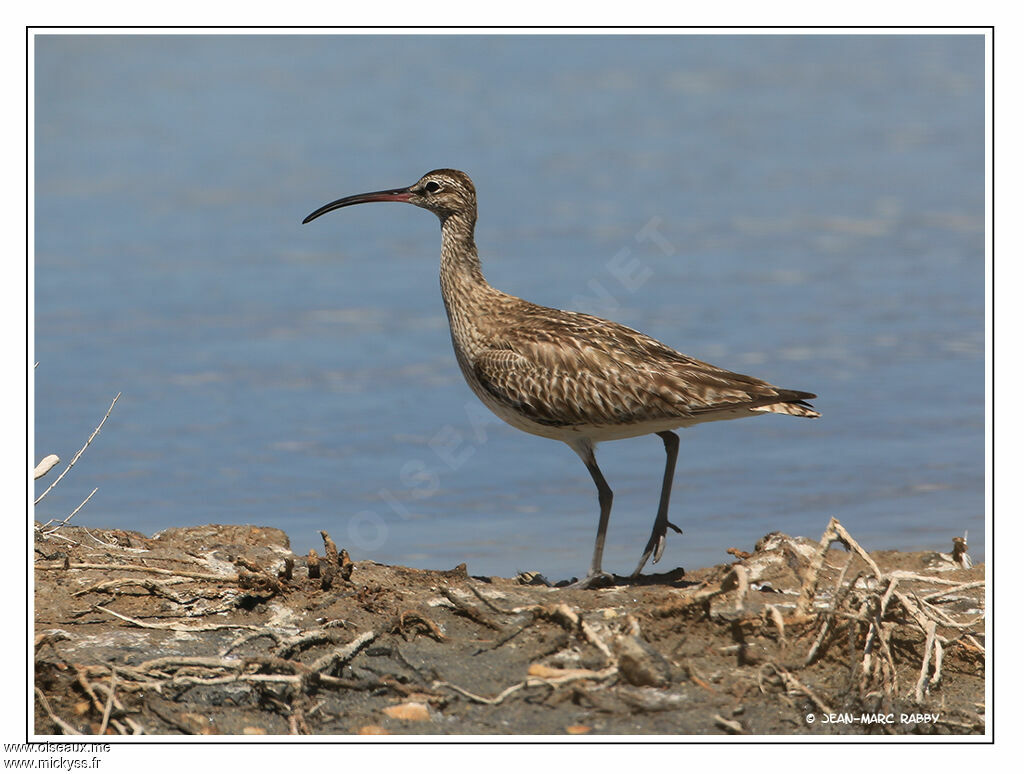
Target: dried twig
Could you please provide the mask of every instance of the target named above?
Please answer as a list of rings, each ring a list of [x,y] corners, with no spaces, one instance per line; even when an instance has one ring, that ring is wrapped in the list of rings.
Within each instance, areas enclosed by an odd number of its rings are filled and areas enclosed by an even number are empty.
[[[238,629],[259,630],[263,627],[252,625],[225,623],[227,624],[210,624],[190,627],[172,623],[150,623],[121,614],[100,605],[95,605],[93,609],[104,612],[141,628],[166,630],[182,632],[200,632],[234,628]]]
[[[362,648],[373,640],[377,635],[372,631],[367,631],[357,637],[352,641],[315,661],[309,668],[314,672],[332,672],[339,666],[350,660]]]
[[[473,594],[490,609],[495,612],[504,615],[509,615],[513,614],[512,611],[503,609],[485,596],[473,583],[467,583],[468,587]]]
[[[282,658],[289,658],[295,653],[309,647],[321,644],[334,642],[332,635],[323,629],[306,632],[281,644],[275,652],[276,656]]]
[[[410,622],[417,622],[423,625],[426,630],[426,634],[438,642],[443,642],[447,639],[441,631],[439,626],[421,613],[415,610],[406,610],[399,614],[394,621],[391,627],[391,631],[396,631],[405,636],[405,626]]]
[[[67,516],[50,529],[43,529],[53,523],[52,519],[38,529],[44,536],[48,536],[67,525],[70,521],[84,506],[93,496],[98,491],[98,487],[93,489],[87,497]]]
[[[76,597],[99,591],[106,591],[122,586],[134,585],[146,589],[155,594],[171,600],[180,605],[188,604],[186,599],[165,588],[163,584],[148,579],[128,578],[119,578],[100,582],[86,588],[73,592],[71,596]],[[186,582],[183,578],[180,582]],[[168,582],[173,584],[173,580]]]
[[[70,470],[94,439],[111,413],[116,402],[121,396],[120,391],[115,397],[103,418],[87,440],[82,448],[76,453],[67,466],[42,494],[35,499],[34,504],[38,504],[60,481]]]
[[[269,629],[263,629],[244,634],[235,640],[220,651],[220,656],[225,657],[233,650],[248,642],[265,637],[272,639],[276,645],[280,645],[281,641],[281,636],[273,630]]]
[[[965,583],[947,589],[934,592],[921,598],[925,602],[930,602],[966,590],[985,586],[985,580],[977,581]]]
[[[734,720],[730,720],[723,718],[720,714],[715,714],[713,717],[715,724],[723,728],[731,733],[740,734],[745,734],[746,732],[743,728],[740,723]]]
[[[838,520],[833,517],[823,534],[818,547],[805,573],[803,582],[796,608],[797,615],[807,615],[813,603],[819,574],[826,555],[831,544],[838,541],[850,550],[856,553],[871,569],[877,579],[882,580],[883,574],[877,564],[871,557],[847,531]]]
[[[805,694],[815,705],[822,712],[828,714],[833,714],[832,709],[820,699],[812,689],[805,685],[785,669],[773,663],[767,663],[761,668],[762,673],[767,667],[771,669],[782,678],[788,692],[799,692]],[[763,686],[761,691],[764,692]]]
[[[927,622],[925,650],[923,658],[919,678],[915,690],[915,700],[919,703],[924,702],[924,695],[926,691],[926,681],[928,674],[928,666],[932,656],[932,650],[936,640],[936,634],[935,630],[936,626],[934,621]]]
[[[101,724],[97,735],[103,736],[106,732],[114,700],[114,692],[116,684],[116,670],[111,667],[111,674],[109,690],[106,704],[104,708]]]
[[[163,568],[129,564],[105,563],[71,563],[66,566],[63,562],[50,565],[36,564],[34,569],[47,571],[58,570],[114,570],[132,572],[139,572],[229,583],[237,583],[238,579],[237,575],[223,575],[182,570],[171,570]]]
[[[558,676],[544,677],[533,675],[522,681],[509,686],[496,696],[491,698],[478,695],[456,685],[445,681],[437,681],[432,684],[433,688],[447,687],[478,703],[493,705],[499,704],[511,694],[525,687],[544,686],[555,686],[574,681],[590,679],[603,680],[615,675],[619,670],[615,667],[609,667],[603,670],[597,671],[581,669],[569,670],[558,670],[565,673]]]
[[[495,631],[502,632],[504,628],[493,621],[478,608],[462,600],[454,591],[447,587],[441,586],[440,591],[454,606],[457,612],[461,613],[471,620]]]
[[[42,707],[50,719],[55,723],[66,733],[72,735],[81,735],[82,733],[56,715],[51,708],[45,696],[38,686],[35,686],[35,693]]]
[[[610,661],[615,659],[609,647],[591,626],[585,622],[582,618],[565,603],[548,605],[538,605],[531,608],[535,616],[554,621],[573,633],[579,632],[588,641],[598,649]]]
[[[102,713],[103,705],[100,700],[96,695],[92,685],[89,681],[82,667],[75,664],[76,680],[86,694],[89,698],[94,708]]]
[[[475,702],[491,705],[496,705],[501,703],[506,698],[513,693],[521,689],[527,685],[527,681],[523,681],[509,686],[500,693],[496,697],[490,698],[478,695],[456,685],[445,681],[437,681],[433,683],[433,687],[446,687],[453,690]]]

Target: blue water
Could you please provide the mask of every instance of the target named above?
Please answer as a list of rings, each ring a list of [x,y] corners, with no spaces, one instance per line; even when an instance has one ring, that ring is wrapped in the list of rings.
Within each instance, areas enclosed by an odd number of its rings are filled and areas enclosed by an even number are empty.
[[[35,38],[35,454],[72,458],[119,390],[123,395],[99,437],[35,516],[66,516],[95,485],[100,489],[74,522],[152,532],[175,524],[250,523],[282,527],[300,553],[318,544],[324,528],[355,557],[444,569],[466,560],[473,574],[538,570],[557,578],[582,573],[589,560],[597,516],[596,492],[586,470],[568,446],[520,433],[489,418],[463,382],[454,361],[437,283],[439,231],[435,216],[412,207],[382,204],[343,210],[302,227],[303,216],[338,196],[410,184],[431,167],[460,167],[475,179],[481,206],[477,238],[488,279],[499,288],[543,304],[609,316],[703,360],[819,395],[820,421],[774,416],[684,430],[671,517],[686,533],[671,536],[662,565],[695,567],[726,560],[726,547],[748,548],[771,529],[818,537],[833,514],[868,548],[943,549],[967,529],[974,558],[984,554],[984,52],[982,36],[41,36]],[[604,566],[619,573],[632,568],[650,531],[663,467],[662,444],[654,436],[601,445],[597,456],[616,496]]]

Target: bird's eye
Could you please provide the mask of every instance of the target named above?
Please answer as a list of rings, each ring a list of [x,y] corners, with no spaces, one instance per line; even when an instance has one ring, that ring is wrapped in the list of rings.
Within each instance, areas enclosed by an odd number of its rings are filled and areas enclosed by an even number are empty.
[[[441,185],[434,181],[430,181],[425,184],[424,189],[427,193],[435,193],[441,189]]]

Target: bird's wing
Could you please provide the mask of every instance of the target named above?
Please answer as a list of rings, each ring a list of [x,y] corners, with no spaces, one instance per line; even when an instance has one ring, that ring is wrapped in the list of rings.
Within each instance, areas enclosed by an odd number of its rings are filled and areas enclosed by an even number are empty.
[[[814,396],[777,388],[759,379],[721,369],[686,356],[632,329],[587,315],[538,308],[547,313],[533,325],[529,318],[505,332],[502,340],[477,353],[472,360],[474,372],[485,389],[500,402],[538,422],[555,425],[632,423],[673,418],[683,418],[742,408],[752,409]]]

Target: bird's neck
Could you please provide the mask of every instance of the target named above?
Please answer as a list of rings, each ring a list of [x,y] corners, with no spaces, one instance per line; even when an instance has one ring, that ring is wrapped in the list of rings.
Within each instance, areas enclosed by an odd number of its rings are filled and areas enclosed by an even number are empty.
[[[450,318],[462,314],[474,314],[478,312],[475,306],[496,291],[488,284],[483,275],[474,238],[475,216],[463,213],[453,213],[442,220],[442,238],[440,272],[441,291]]]
[[[441,272],[442,281],[447,274],[453,278],[458,277],[461,281],[484,282],[482,271],[474,239],[475,217],[462,213],[453,213],[442,220]]]

